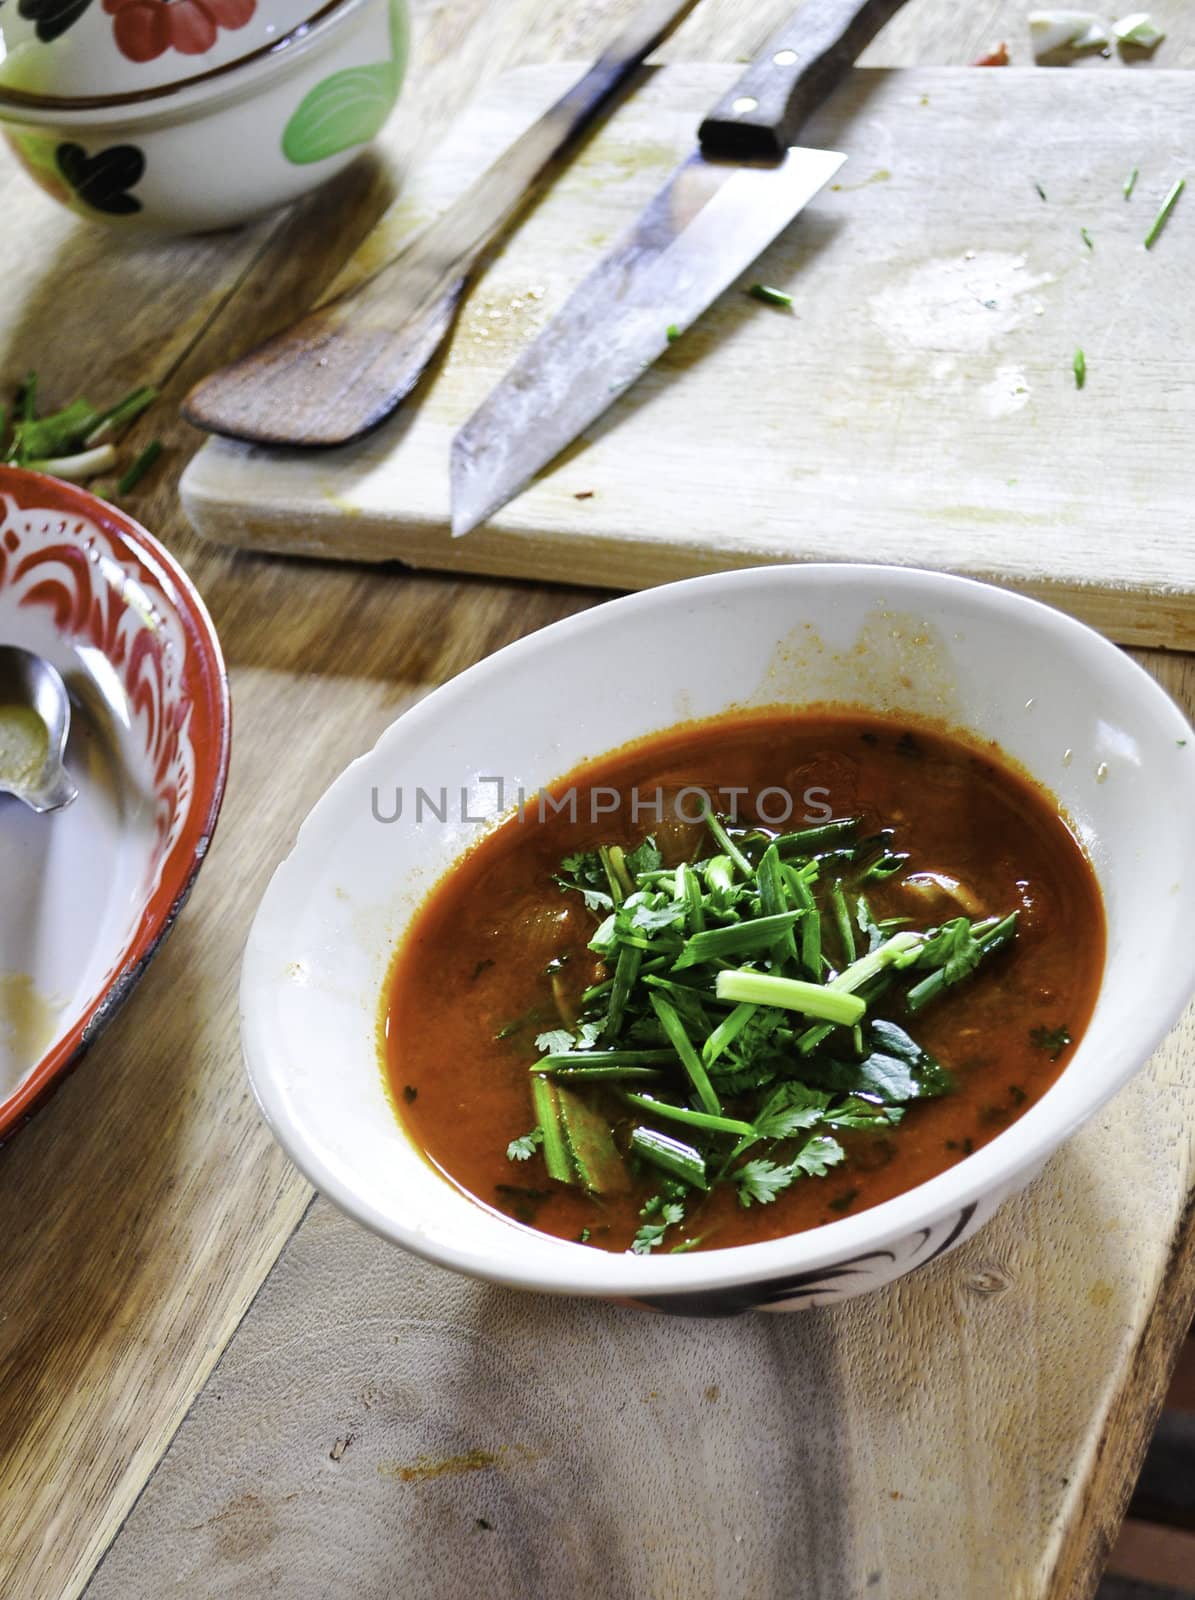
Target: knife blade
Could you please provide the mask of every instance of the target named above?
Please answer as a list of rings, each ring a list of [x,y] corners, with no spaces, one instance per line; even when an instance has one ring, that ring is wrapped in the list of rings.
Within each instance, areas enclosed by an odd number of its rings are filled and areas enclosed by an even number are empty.
[[[750,265],[838,170],[846,156],[793,146],[794,134],[904,0],[807,0],[763,49],[699,128],[699,149],[680,166],[610,253],[595,268],[457,434],[451,449],[452,536],[464,536],[508,502],[641,376],[642,372]]]
[[[183,416],[196,427],[253,443],[313,448],[332,447],[352,441],[381,423],[413,390],[453,325],[458,305],[482,256],[570,160],[584,134],[642,62],[693,9],[699,0],[644,0],[593,65],[441,215],[363,283],[322,304],[292,326],[198,383],[183,400]]]

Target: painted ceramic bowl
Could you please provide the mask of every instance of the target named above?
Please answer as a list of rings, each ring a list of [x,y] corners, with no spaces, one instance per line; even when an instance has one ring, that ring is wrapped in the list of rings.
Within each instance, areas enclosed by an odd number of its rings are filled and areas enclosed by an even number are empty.
[[[338,779],[312,812],[268,888],[253,926],[242,975],[242,1039],[251,1084],[277,1138],[315,1185],[365,1226],[434,1262],[496,1282],[543,1291],[615,1297],[689,1315],[806,1307],[873,1289],[941,1256],[975,1231],[1148,1057],[1174,1022],[1195,983],[1195,952],[1187,935],[1195,905],[1195,733],[1159,686],[1112,644],[1066,615],[1012,593],[950,576],[886,567],[811,565],[743,570],[660,587],[589,610],[504,649],[424,699]],[[494,774],[531,794],[588,759],[679,723],[743,708],[828,701],[947,722],[997,744],[1059,799],[1090,856],[1106,904],[1107,967],[1091,1024],[1055,1085],[1012,1126],[948,1171],[898,1197],[828,1225],[770,1242],[662,1257],[611,1254],[538,1234],[478,1206],[437,1174],[406,1139],[386,1094],[379,1055],[379,1018],[389,962],[414,910],[459,855],[489,826],[495,791]],[[467,795],[468,805],[389,824],[396,787],[417,785]]]
[[[287,21],[286,8],[271,13],[267,32],[258,27],[260,0],[53,0],[51,4],[8,7],[1,14],[35,12],[23,25],[59,30],[39,48],[34,40],[16,75],[0,73],[0,118],[7,140],[30,175],[52,196],[82,216],[123,228],[184,232],[208,230],[242,222],[298,197],[341,170],[379,131],[397,99],[405,71],[408,41],[406,0],[337,0],[275,38]],[[72,49],[73,29],[103,35],[93,54]]]
[[[41,653],[62,673],[72,700],[72,727],[65,760],[79,797],[64,810],[39,817],[13,798],[0,796],[0,1137],[10,1136],[77,1059],[128,995],[185,901],[211,839],[222,797],[229,753],[229,701],[220,648],[209,617],[189,580],[159,543],[123,514],[74,486],[16,468],[0,467],[0,641]]]

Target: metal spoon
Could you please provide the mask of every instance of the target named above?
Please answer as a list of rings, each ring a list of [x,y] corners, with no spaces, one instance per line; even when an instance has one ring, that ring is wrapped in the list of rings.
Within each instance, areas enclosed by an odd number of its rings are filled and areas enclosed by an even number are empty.
[[[70,725],[70,702],[63,679],[56,669],[40,656],[16,646],[0,645],[0,793],[10,793],[40,814],[56,810],[74,801],[78,792],[62,764]]]

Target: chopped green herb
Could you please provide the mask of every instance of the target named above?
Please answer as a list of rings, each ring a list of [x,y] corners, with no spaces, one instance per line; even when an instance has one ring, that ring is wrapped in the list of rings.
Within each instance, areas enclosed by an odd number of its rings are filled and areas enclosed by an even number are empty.
[[[644,1126],[637,1126],[631,1134],[631,1150],[664,1171],[697,1188],[708,1189],[705,1158],[694,1147],[670,1136]]]
[[[1045,189],[1039,181],[1035,181],[1033,185],[1040,198],[1043,202],[1047,200],[1047,195]]]
[[[0,456],[6,463],[43,471],[79,483],[114,469],[119,462],[111,440],[156,400],[157,390],[143,385],[105,412],[80,396],[53,413],[38,415],[38,374],[30,371],[18,393],[10,429],[7,408],[0,408]],[[139,473],[138,477],[162,450],[159,441]],[[137,466],[136,462],[124,475],[127,479]]]
[[[678,325],[674,324],[670,324],[666,331],[666,336],[669,343],[674,343],[681,337],[681,331]]]
[[[779,837],[711,815],[706,817],[706,852],[668,868],[651,838],[632,850],[613,844],[565,858],[555,881],[586,906],[595,923],[588,946],[605,964],[605,975],[584,990],[573,1025],[544,1028],[542,1014],[521,1019],[540,1054],[528,1064],[536,1128],[509,1145],[510,1160],[526,1161],[539,1150],[550,1178],[597,1195],[620,1193],[651,1170],[666,1176],[657,1194],[644,1206],[633,1250],[686,1249],[707,1235],[691,1209],[712,1188],[732,1185],[742,1206],[770,1204],[798,1183],[822,1179],[847,1159],[839,1134],[858,1134],[860,1166],[889,1160],[892,1142],[883,1137],[919,1100],[952,1092],[951,1072],[891,1017],[916,1012],[962,982],[1015,937],[1017,914],[972,920],[964,916],[917,931],[902,917],[875,917],[869,902],[907,863],[889,828],[860,839],[860,818],[845,817]],[[668,1234],[687,1210],[692,1236],[670,1247]],[[903,753],[920,760],[923,748],[909,735]]]
[[[1080,233],[1081,239],[1088,250],[1094,250],[1094,245],[1090,233],[1086,227],[1080,227]]]
[[[1086,357],[1082,348],[1078,348],[1075,352],[1072,365],[1074,379],[1076,388],[1082,390],[1085,386],[1087,370]]]
[[[1127,200],[1131,198],[1139,176],[1139,168],[1133,167],[1124,182],[1123,190],[1124,198]]]
[[[555,1088],[546,1077],[537,1076],[532,1079],[532,1097],[541,1133],[544,1161],[549,1177],[570,1184],[574,1175],[561,1124]]]
[[[782,1007],[839,1024],[854,1025],[865,1015],[866,1005],[858,996],[838,992],[825,985],[743,969],[719,972],[716,979],[717,998]]]
[[[756,1159],[746,1163],[736,1172],[735,1181],[738,1188],[740,1204],[747,1208],[754,1201],[760,1204],[768,1204],[793,1183],[797,1174],[791,1166],[777,1164],[766,1160]]]
[[[525,1161],[531,1158],[543,1141],[543,1130],[537,1126],[528,1133],[513,1140],[508,1144],[506,1154],[509,1161]]]
[[[1064,1024],[1052,1029],[1040,1025],[1032,1028],[1029,1034],[1030,1040],[1034,1047],[1048,1053],[1052,1061],[1058,1059],[1062,1053],[1073,1041],[1072,1036]]]
[[[753,298],[769,305],[785,308],[791,308],[794,297],[778,289],[759,283],[753,283],[746,292]]]
[[[1186,185],[1185,178],[1180,178],[1173,185],[1166,196],[1143,242],[1145,249],[1150,250],[1166,226],[1167,221]]]
[[[117,493],[121,495],[128,494],[139,482],[155,463],[161,454],[163,447],[160,439],[154,439],[144,448],[118,482]]]
[[[684,1206],[676,1202],[669,1202],[661,1205],[658,1211],[660,1221],[644,1223],[636,1234],[631,1248],[634,1254],[646,1254],[660,1245],[668,1228],[684,1220]]]
[[[934,939],[928,942],[918,959],[920,966],[941,959],[942,963],[930,976],[915,985],[906,995],[906,1007],[912,1014],[939,997],[945,989],[959,982],[972,973],[982,960],[1003,948],[1015,938],[1017,913],[1013,913],[995,924],[969,924],[964,917],[946,925]]]

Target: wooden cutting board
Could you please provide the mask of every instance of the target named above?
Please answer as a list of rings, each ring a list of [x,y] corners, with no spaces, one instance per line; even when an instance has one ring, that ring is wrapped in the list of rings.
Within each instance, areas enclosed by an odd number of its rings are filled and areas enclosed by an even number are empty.
[[[1195,649],[1195,296],[1195,191],[1183,197],[1152,252],[1142,242],[1160,201],[1195,149],[1195,104],[1187,73],[953,69],[857,70],[806,131],[806,143],[850,153],[841,176],[774,246],[570,452],[487,525],[461,541],[448,536],[450,437],[690,148],[698,118],[735,76],[731,64],[651,70],[494,260],[467,300],[446,356],[410,404],[366,441],[329,453],[280,452],[209,441],[182,478],[183,505],[203,535],[253,549],[633,588],[713,569],[787,560],[863,560],[931,566],[994,579],[1053,600],[1123,641]],[[339,288],[360,278],[451,199],[571,81],[575,68],[558,64],[514,72],[470,109],[340,277]],[[792,312],[757,303],[742,291],[757,279],[793,293]],[[1087,385],[1078,391],[1071,364],[1085,350]],[[1131,168],[1141,171],[1131,200],[1122,191]]]

